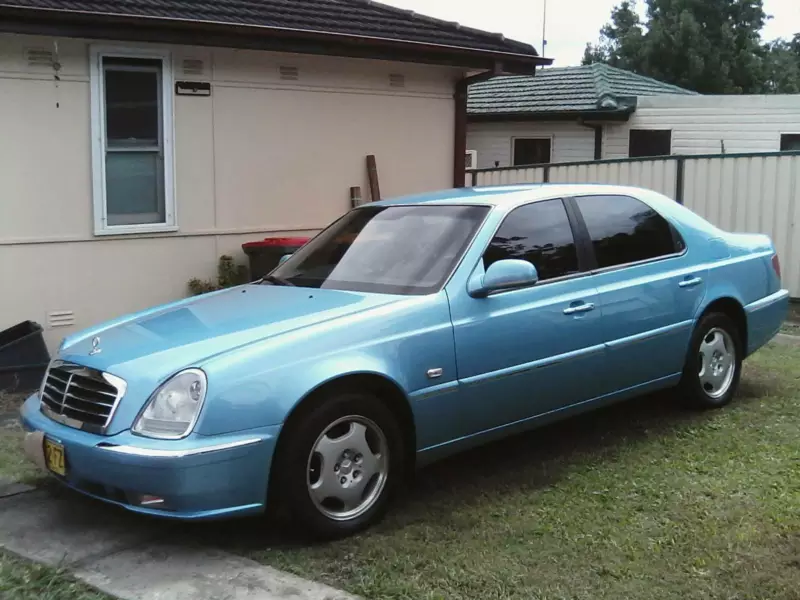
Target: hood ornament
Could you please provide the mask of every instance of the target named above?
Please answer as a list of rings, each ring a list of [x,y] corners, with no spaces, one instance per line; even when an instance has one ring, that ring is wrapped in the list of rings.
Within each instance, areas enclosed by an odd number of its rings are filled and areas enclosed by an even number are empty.
[[[102,352],[102,350],[100,347],[100,337],[97,336],[92,339],[92,349],[89,353],[89,356],[93,356],[98,354]]]

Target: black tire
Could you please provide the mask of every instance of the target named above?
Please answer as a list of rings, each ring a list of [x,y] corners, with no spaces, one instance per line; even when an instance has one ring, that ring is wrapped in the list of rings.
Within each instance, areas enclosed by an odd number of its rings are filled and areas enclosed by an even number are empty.
[[[744,351],[742,344],[740,331],[732,319],[722,312],[712,312],[702,317],[693,334],[681,381],[678,388],[681,401],[688,407],[698,409],[717,409],[725,406],[731,402],[737,390],[741,374]],[[713,330],[721,330],[727,333],[731,340],[735,351],[733,362],[733,376],[728,388],[722,395],[716,397],[704,387],[700,375],[701,366],[700,349],[704,340]]]
[[[288,429],[281,434],[282,438],[274,466],[277,470],[271,480],[271,494],[276,500],[283,512],[287,513],[296,527],[308,537],[324,540],[346,537],[367,528],[380,520],[384,515],[394,494],[403,481],[405,468],[405,456],[402,432],[394,414],[381,399],[368,394],[356,393],[338,393],[318,400],[311,409],[302,413],[288,425]],[[382,430],[388,448],[387,475],[382,489],[368,510],[350,519],[336,520],[323,513],[313,499],[308,486],[310,455],[319,437],[337,420],[352,416],[367,420]]]

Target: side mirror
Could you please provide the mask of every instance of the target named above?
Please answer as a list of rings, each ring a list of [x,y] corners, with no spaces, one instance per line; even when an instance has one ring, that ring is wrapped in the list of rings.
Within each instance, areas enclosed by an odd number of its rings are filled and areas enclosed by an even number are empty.
[[[279,265],[281,265],[291,258],[292,254],[284,254],[279,260]]]
[[[533,286],[538,282],[538,273],[535,266],[527,261],[516,259],[505,259],[493,263],[487,270],[483,277],[477,277],[475,281],[471,282],[469,293],[474,297],[485,297],[494,292]]]

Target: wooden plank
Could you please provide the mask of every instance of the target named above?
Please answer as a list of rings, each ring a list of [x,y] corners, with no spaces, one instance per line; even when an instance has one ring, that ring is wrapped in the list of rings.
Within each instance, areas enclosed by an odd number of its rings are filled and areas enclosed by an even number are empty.
[[[379,180],[377,168],[376,159],[374,155],[368,155],[366,159],[371,198],[372,202],[381,201],[381,196],[379,184]]]

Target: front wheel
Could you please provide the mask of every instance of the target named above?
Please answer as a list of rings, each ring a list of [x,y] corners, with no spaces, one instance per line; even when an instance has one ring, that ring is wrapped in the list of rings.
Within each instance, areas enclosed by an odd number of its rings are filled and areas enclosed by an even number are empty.
[[[402,477],[404,455],[401,431],[393,414],[379,398],[364,394],[346,393],[325,398],[290,426],[285,433],[287,437],[277,459],[278,476],[273,483],[279,486],[277,492],[296,523],[314,537],[330,539],[349,535],[365,528],[379,520],[385,512],[392,492]]]
[[[710,313],[702,318],[693,335],[680,386],[682,398],[689,406],[697,408],[720,408],[730,403],[737,389],[741,373],[743,354],[740,333],[734,322],[724,313]]]

